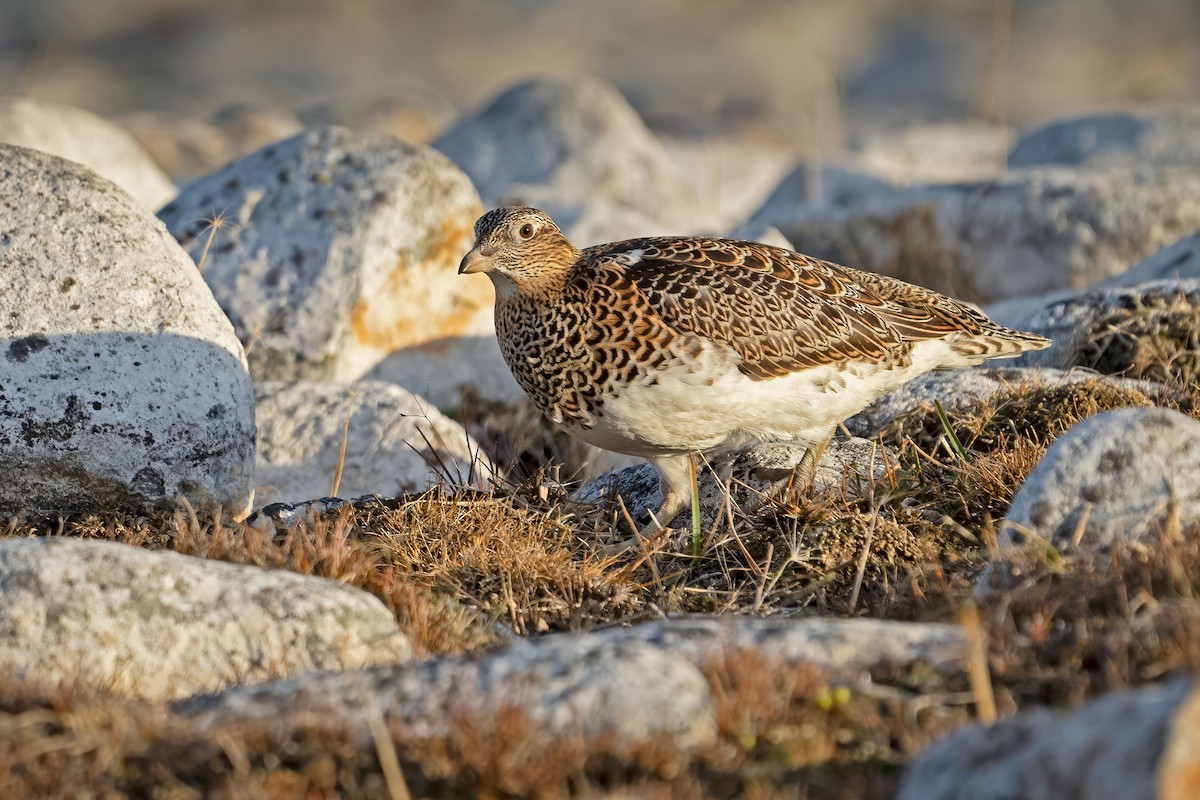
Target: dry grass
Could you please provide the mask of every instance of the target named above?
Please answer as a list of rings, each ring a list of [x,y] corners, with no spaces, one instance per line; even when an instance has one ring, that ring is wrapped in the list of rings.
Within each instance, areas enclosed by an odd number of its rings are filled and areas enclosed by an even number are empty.
[[[80,690],[45,696],[0,680],[0,796],[125,795],[179,797],[385,796],[399,775],[415,796],[557,796],[882,798],[891,796],[904,764],[929,741],[992,707],[1002,717],[1029,705],[1069,706],[1097,695],[1200,666],[1200,531],[1170,524],[1151,539],[1098,554],[1060,553],[1039,544],[997,560],[993,532],[1017,487],[1056,435],[1078,420],[1108,408],[1149,405],[1145,393],[1088,382],[1052,389],[1019,385],[966,412],[941,417],[931,408],[899,420],[881,437],[891,452],[879,481],[852,478],[829,492],[775,500],[753,514],[731,506],[703,532],[699,554],[694,556],[685,530],[617,556],[602,556],[606,546],[629,535],[619,514],[573,507],[539,469],[494,494],[443,489],[309,518],[280,534],[181,513],[151,518],[86,518],[50,526],[13,519],[0,535],[52,534],[105,539],[196,556],[311,574],[359,587],[381,598],[416,645],[431,654],[476,652],[498,644],[502,627],[516,635],[589,628],[674,612],[703,611],[732,614],[827,614],[957,622],[975,613],[982,652],[969,675],[950,677],[919,667],[875,669],[871,691],[844,686],[816,668],[776,663],[753,651],[731,651],[702,665],[717,704],[719,741],[699,752],[680,752],[668,740],[630,749],[612,741],[546,740],[512,708],[483,719],[463,711],[443,739],[418,738],[382,712],[389,740],[366,740],[338,719],[311,722],[288,733],[250,727],[202,734],[168,708]],[[534,463],[556,440],[531,435],[511,451],[512,463]],[[1194,387],[1179,404],[1196,409]]]
[[[1080,333],[1069,357],[1070,363],[1089,367],[1104,373],[1144,379],[1170,384],[1194,386],[1200,378],[1200,296],[1165,288],[1146,293],[1100,319]]]

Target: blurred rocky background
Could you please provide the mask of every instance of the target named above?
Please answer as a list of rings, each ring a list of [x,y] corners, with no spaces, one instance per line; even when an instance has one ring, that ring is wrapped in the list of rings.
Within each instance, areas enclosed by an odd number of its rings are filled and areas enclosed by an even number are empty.
[[[289,0],[4,0],[0,38],[0,76],[9,94],[26,94],[120,119],[144,141],[176,180],[205,172],[257,145],[312,124],[333,122],[399,134],[410,141],[430,141],[458,116],[522,77],[549,74],[590,74],[613,82],[658,134],[772,145],[802,155],[833,151],[916,122],[977,120],[1023,128],[1053,116],[1117,106],[1194,100],[1200,92],[1200,5],[1188,0],[908,0],[867,0],[833,3],[816,0],[611,0],[600,4],[573,0],[449,0],[437,3],[409,0],[348,0],[336,3]]]

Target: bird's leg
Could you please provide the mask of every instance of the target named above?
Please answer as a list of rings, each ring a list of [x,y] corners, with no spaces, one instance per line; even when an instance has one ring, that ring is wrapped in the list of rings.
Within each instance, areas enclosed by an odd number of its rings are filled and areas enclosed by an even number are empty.
[[[786,496],[789,490],[800,491],[807,491],[814,485],[819,463],[835,432],[835,428],[829,431],[826,435],[810,444],[801,459],[787,476],[773,483],[765,492],[766,498],[764,502]]]
[[[661,528],[666,528],[675,517],[691,502],[692,483],[689,470],[690,454],[648,458],[659,474],[662,494],[662,503],[650,522],[640,533],[647,538],[657,534]]]
[[[662,501],[657,511],[645,509],[651,520],[639,531],[634,529],[634,538],[604,548],[603,553],[607,556],[618,556],[630,550],[643,547],[638,540],[650,540],[658,536],[683,509],[690,501],[692,487],[689,471],[689,454],[680,455],[647,459],[659,474]]]

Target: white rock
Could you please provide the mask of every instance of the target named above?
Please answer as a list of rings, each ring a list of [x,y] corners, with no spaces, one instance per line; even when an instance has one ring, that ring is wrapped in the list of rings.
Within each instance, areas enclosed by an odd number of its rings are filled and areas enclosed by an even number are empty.
[[[880,176],[893,185],[974,180],[994,177],[1004,171],[1010,135],[1006,128],[990,124],[976,123],[926,123],[897,128],[892,126],[878,128],[858,137],[851,145],[857,167],[870,174]]]
[[[119,186],[148,208],[156,209],[176,195],[176,187],[130,134],[113,124],[81,109],[25,98],[0,98],[0,142],[32,148],[80,163]]]
[[[1088,293],[1106,289],[1135,287],[1156,282],[1161,286],[1169,287],[1175,284],[1200,281],[1200,230],[1157,250],[1137,263],[1085,290],[1065,289],[1037,295],[1009,298],[987,306],[986,312],[991,319],[1010,327],[1019,327],[1044,316],[1050,307],[1063,307],[1059,304],[1073,305],[1076,299]],[[1034,360],[1045,360],[1048,354],[1030,358]]]
[[[760,223],[748,222],[734,228],[726,234],[731,238],[757,242],[790,250],[794,249],[791,244],[777,228]]]
[[[116,118],[116,122],[131,135],[146,152],[175,180],[185,182],[209,173],[236,157],[231,140],[217,126],[189,115],[158,110],[133,112]]]
[[[449,419],[427,401],[398,386],[384,382],[366,381],[350,385],[269,382],[256,385],[258,438],[257,497],[259,503],[304,500],[329,495],[343,439],[343,427],[347,421],[345,457],[338,494],[352,497],[370,494],[390,496],[422,489],[442,475],[453,484],[486,487],[493,473],[487,458],[458,422]]]
[[[1103,697],[1066,714],[1040,709],[1022,712],[1014,718],[989,727],[972,725],[954,732],[922,753],[908,770],[898,795],[901,800],[1057,800],[1068,797],[1083,800],[1152,800],[1163,795],[1156,793],[1156,770],[1162,756],[1170,722],[1194,682],[1189,678],[1175,680],[1161,687],[1150,687]]]
[[[696,185],[708,216],[713,217],[720,227],[727,228],[751,215],[778,184],[794,163],[795,156],[786,149],[742,142],[724,137],[693,139],[663,136],[660,140],[671,162],[679,172],[689,177]]]
[[[0,509],[12,513],[27,510],[54,515],[122,507],[139,510],[185,498],[203,514],[219,505],[240,519],[252,502],[254,431],[252,390],[241,346],[194,266],[152,213],[111,183],[77,164],[31,150],[0,144],[0,300],[0,474]]]
[[[540,78],[511,87],[438,138],[433,144],[467,172],[488,204],[503,205],[530,186],[549,186],[562,202],[586,207],[597,200],[638,212],[666,224],[693,225],[699,200],[696,187],[672,165],[662,146],[647,129],[640,117],[615,88],[596,78]]]
[[[457,264],[473,242],[472,225],[482,209],[468,178],[440,153],[377,134],[357,134],[341,128],[321,128],[262,149],[194,183],[159,213],[168,227],[198,263],[204,255],[203,276],[249,350],[250,369],[256,380],[356,380],[394,350],[428,345],[448,338],[492,334],[492,293],[488,281],[458,280]],[[210,244],[205,220],[220,212],[229,221]]]
[[[804,214],[810,207],[824,205],[844,205],[877,194],[887,194],[894,190],[893,184],[883,177],[871,174],[856,163],[852,155],[843,154],[800,162],[782,178],[751,217],[752,221],[765,225],[767,220],[786,219]]]
[[[408,660],[412,648],[381,601],[364,592],[316,577],[145,550],[116,543],[50,537],[0,540],[0,669],[10,678],[48,685],[80,685],[151,700],[176,699],[248,682],[255,682],[316,670],[338,670]]]
[[[355,673],[324,673],[299,679],[230,690],[216,696],[189,701],[179,708],[204,729],[212,730],[250,720],[285,732],[300,724],[328,724],[347,727],[371,742],[363,705],[370,702],[412,736],[444,737],[453,719],[468,721],[484,729],[507,710],[516,710],[533,723],[528,747],[537,747],[567,736],[618,751],[668,738],[682,749],[711,744],[716,734],[713,702],[706,679],[688,660],[660,647],[638,642],[614,642],[595,636],[560,635],[520,641],[481,657],[436,660],[378,668]]]
[[[808,207],[820,205],[843,205],[912,185],[996,178],[1003,170],[1008,134],[1005,129],[983,124],[926,124],[897,129],[889,127],[886,133],[861,135],[848,151],[830,153],[800,162],[782,178],[753,215],[754,220],[773,220],[802,215]]]
[[[1079,422],[1055,440],[1014,497],[1006,520],[1033,531],[1058,547],[1068,547],[1078,531],[1084,546],[1104,545],[1118,539],[1136,538],[1174,513],[1184,527],[1200,518],[1200,422],[1175,411],[1162,408],[1135,408],[1105,412]],[[1005,546],[1020,534],[1005,526],[999,539]]]
[[[557,189],[544,186],[525,186],[509,194],[504,200],[505,204],[524,205],[541,209],[551,216],[573,245],[580,248],[633,238],[659,235],[680,230],[641,211],[600,199],[594,199],[582,202]],[[705,226],[698,224],[689,226],[687,230],[695,231]]]
[[[1155,281],[1178,281],[1183,280],[1200,281],[1200,229],[1198,231],[1156,251],[1146,258],[1125,270],[1100,283],[1096,288],[1128,287]]]
[[[381,381],[395,384],[425,398],[437,407],[449,410],[459,407],[464,389],[485,400],[515,403],[523,401],[525,396],[504,360],[494,332],[477,335],[454,335],[394,351],[364,375],[363,380]],[[460,280],[491,284],[483,275],[465,276]]]
[[[982,302],[1067,288],[1081,289],[1114,274],[1163,245],[1200,228],[1200,169],[1146,168],[1077,171],[1060,168],[1036,168],[976,182],[924,186],[872,195],[841,206],[764,210],[755,220],[776,226],[803,253],[892,275],[963,298]]]
[[[1072,165],[1142,165],[1195,167],[1200,161],[1200,107],[1152,107],[1088,115],[1053,121],[1022,136],[1009,153],[1008,162],[1012,168],[1051,164]]]

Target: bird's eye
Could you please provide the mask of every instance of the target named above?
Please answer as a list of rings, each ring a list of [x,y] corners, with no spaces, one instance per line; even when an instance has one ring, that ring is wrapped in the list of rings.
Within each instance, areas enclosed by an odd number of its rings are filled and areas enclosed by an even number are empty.
[[[518,235],[523,239],[529,239],[533,237],[535,230],[533,223],[525,223],[519,228]]]

